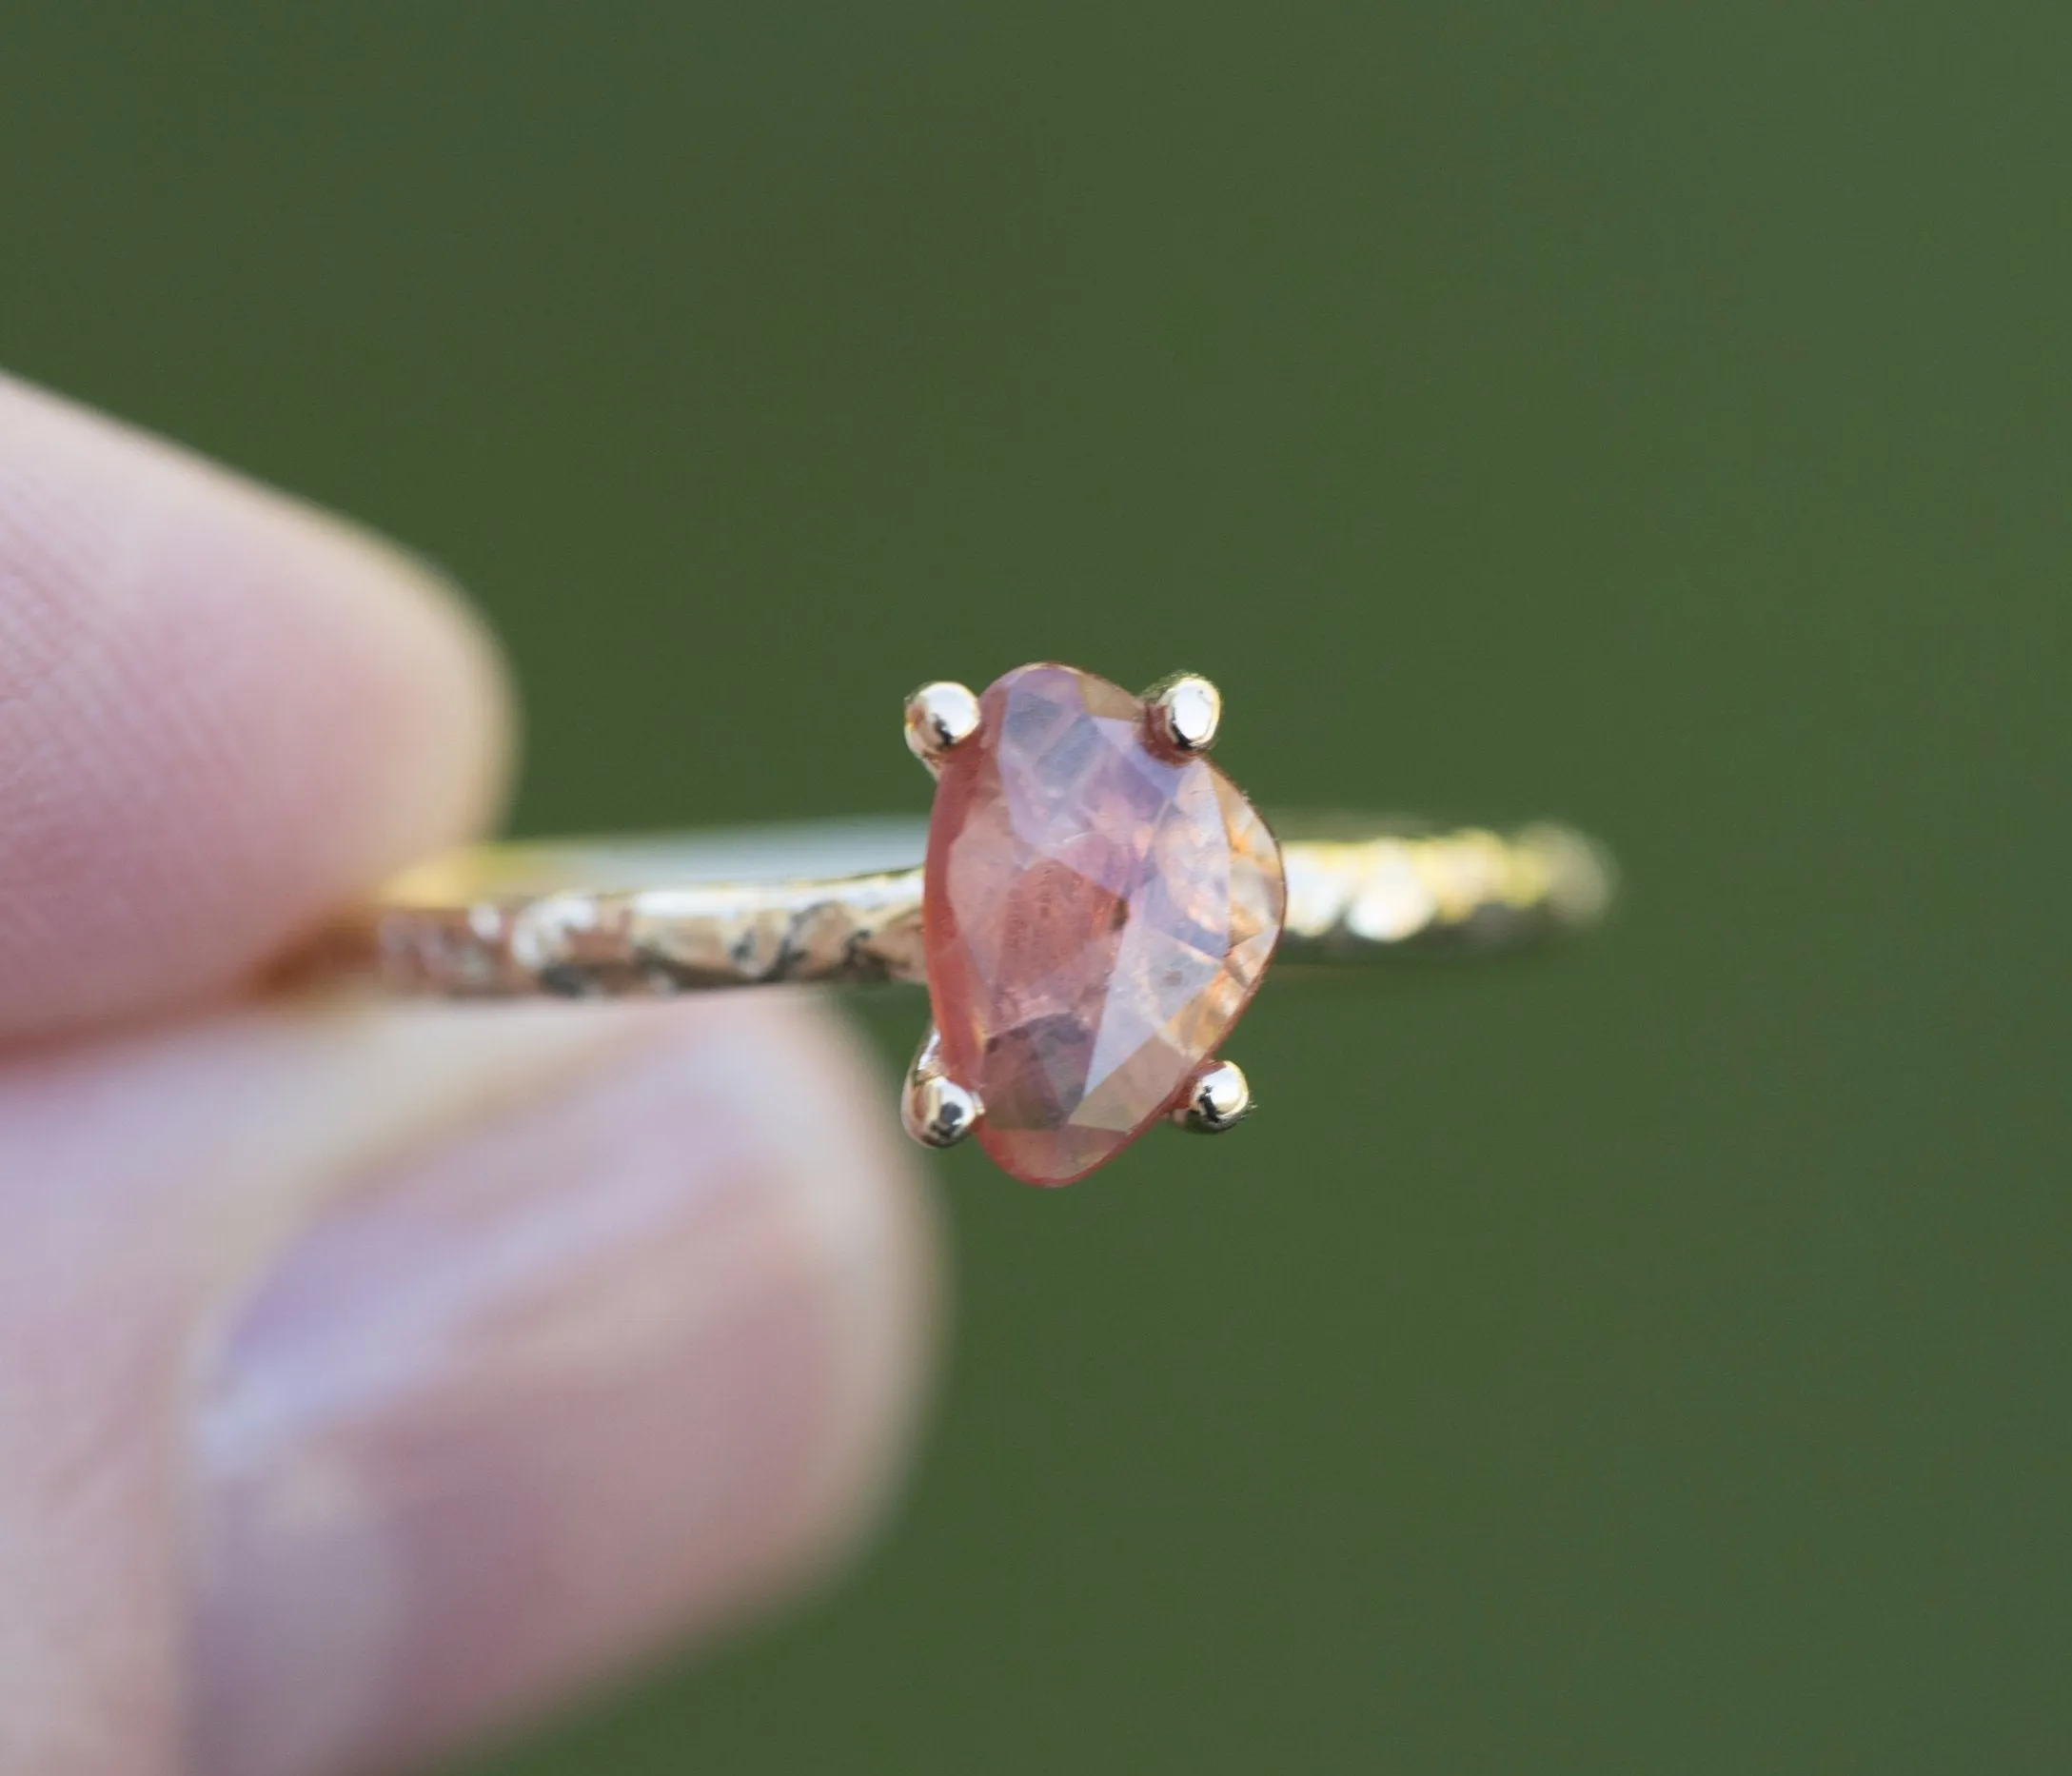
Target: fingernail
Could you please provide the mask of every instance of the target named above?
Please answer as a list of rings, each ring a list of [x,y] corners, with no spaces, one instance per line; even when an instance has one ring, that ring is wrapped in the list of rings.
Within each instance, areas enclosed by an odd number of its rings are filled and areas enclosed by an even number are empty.
[[[846,1061],[800,1012],[732,1006],[690,1009],[614,1046],[543,1098],[360,1181],[267,1273],[231,1317],[195,1411],[192,1766],[218,1776],[304,1776],[424,1754],[528,1708],[680,1627],[696,1628],[767,1589],[827,1542],[897,1440],[914,1364],[917,1249],[897,1164],[883,1154]]]

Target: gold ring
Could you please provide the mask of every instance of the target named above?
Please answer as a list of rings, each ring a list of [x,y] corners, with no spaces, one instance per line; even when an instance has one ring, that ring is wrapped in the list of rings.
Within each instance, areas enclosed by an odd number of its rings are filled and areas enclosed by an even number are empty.
[[[1227,1130],[1251,1108],[1245,1075],[1218,1052],[1273,957],[1298,966],[1349,964],[1421,949],[1496,946],[1588,926],[1605,911],[1613,878],[1603,851],[1570,828],[1544,822],[1506,833],[1366,817],[1262,817],[1207,755],[1219,728],[1221,697],[1205,678],[1177,674],[1139,698],[1095,675],[1053,662],[1010,671],[979,696],[954,682],[927,684],[906,701],[905,739],[937,781],[930,820],[862,820],[676,838],[482,845],[411,868],[326,934],[310,959],[401,993],[464,997],[644,996],[787,982],[926,981],[935,1020],[906,1077],[902,1121],[918,1140],[945,1147],[971,1134],[1012,1176],[1040,1186],[1075,1182],[1165,1117],[1201,1133]]]

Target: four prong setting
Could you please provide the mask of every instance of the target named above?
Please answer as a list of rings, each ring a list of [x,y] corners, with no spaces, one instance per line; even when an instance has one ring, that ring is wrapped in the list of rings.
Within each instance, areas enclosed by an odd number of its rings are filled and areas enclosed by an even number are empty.
[[[906,742],[910,750],[932,773],[939,775],[942,758],[954,748],[969,740],[977,732],[981,719],[978,699],[967,686],[956,681],[933,681],[918,688],[906,701],[904,718]]]
[[[908,1135],[922,1145],[946,1150],[963,1140],[976,1126],[983,1111],[977,1094],[949,1078],[942,1068],[939,1034],[931,1026],[909,1070],[902,1093],[902,1121]]]
[[[1194,673],[1176,673],[1147,691],[1145,700],[1152,737],[1160,746],[1184,755],[1204,754],[1214,746],[1220,722],[1222,697],[1213,681]]]
[[[1021,1183],[1054,1189],[1086,1176],[1152,1127],[1172,1121],[1209,1133],[1233,1126],[1251,1106],[1242,1074],[1214,1058],[1256,987],[1285,924],[1286,882],[1278,842],[1249,800],[1205,752],[1215,740],[1221,699],[1214,684],[1194,673],[1175,674],[1139,697],[1090,671],[1040,661],[1002,674],[978,697],[950,681],[926,684],[905,706],[906,740],[937,780],[923,879],[920,937],[935,1027],[916,1057],[902,1095],[902,1123],[918,1142],[944,1148],[968,1136]],[[1155,982],[1133,958],[1166,957]]]
[[[1246,1075],[1235,1063],[1214,1058],[1199,1070],[1172,1112],[1173,1122],[1191,1133],[1218,1134],[1226,1132],[1249,1115],[1253,1106]]]

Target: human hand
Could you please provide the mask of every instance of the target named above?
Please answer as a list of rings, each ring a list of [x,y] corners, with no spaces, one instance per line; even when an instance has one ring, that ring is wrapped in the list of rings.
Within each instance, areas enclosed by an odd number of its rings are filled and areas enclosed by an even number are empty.
[[[403,1763],[497,1728],[680,1629],[700,1629],[818,1567],[867,1514],[903,1444],[921,1360],[929,1268],[925,1219],[854,1047],[801,999],[762,994],[660,1007],[354,1008],[237,1003],[266,963],[327,910],[413,857],[470,834],[496,801],[507,732],[495,663],[475,626],[417,566],[345,526],[36,392],[0,380],[0,1767],[14,1776],[314,1776]]]

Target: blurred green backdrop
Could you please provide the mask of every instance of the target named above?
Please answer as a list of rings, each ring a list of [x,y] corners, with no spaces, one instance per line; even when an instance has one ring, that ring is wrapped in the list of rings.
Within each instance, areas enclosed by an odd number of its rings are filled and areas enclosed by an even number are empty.
[[[1016,1189],[966,1154],[936,1167],[960,1274],[948,1375],[909,1498],[860,1570],[783,1620],[483,1766],[504,1776],[661,1771],[2035,1771],[2072,1768],[2072,1330],[2063,1016],[2071,252],[2072,16],[2062,6],[877,6],[16,8],[0,32],[0,359],[409,539],[464,580],[508,637],[530,708],[523,828],[599,828],[924,806],[895,717],[910,683],[1058,655],[1135,682],[1185,661],[1225,686],[1228,762],[1261,800],[1576,818],[1617,845],[1631,895],[1608,937],[1534,964],[1412,971],[1371,991],[1270,990],[1241,1043],[1266,1114],[1226,1143],[1159,1141],[1062,1195]],[[894,1064],[923,1013],[892,996],[860,1010]]]

